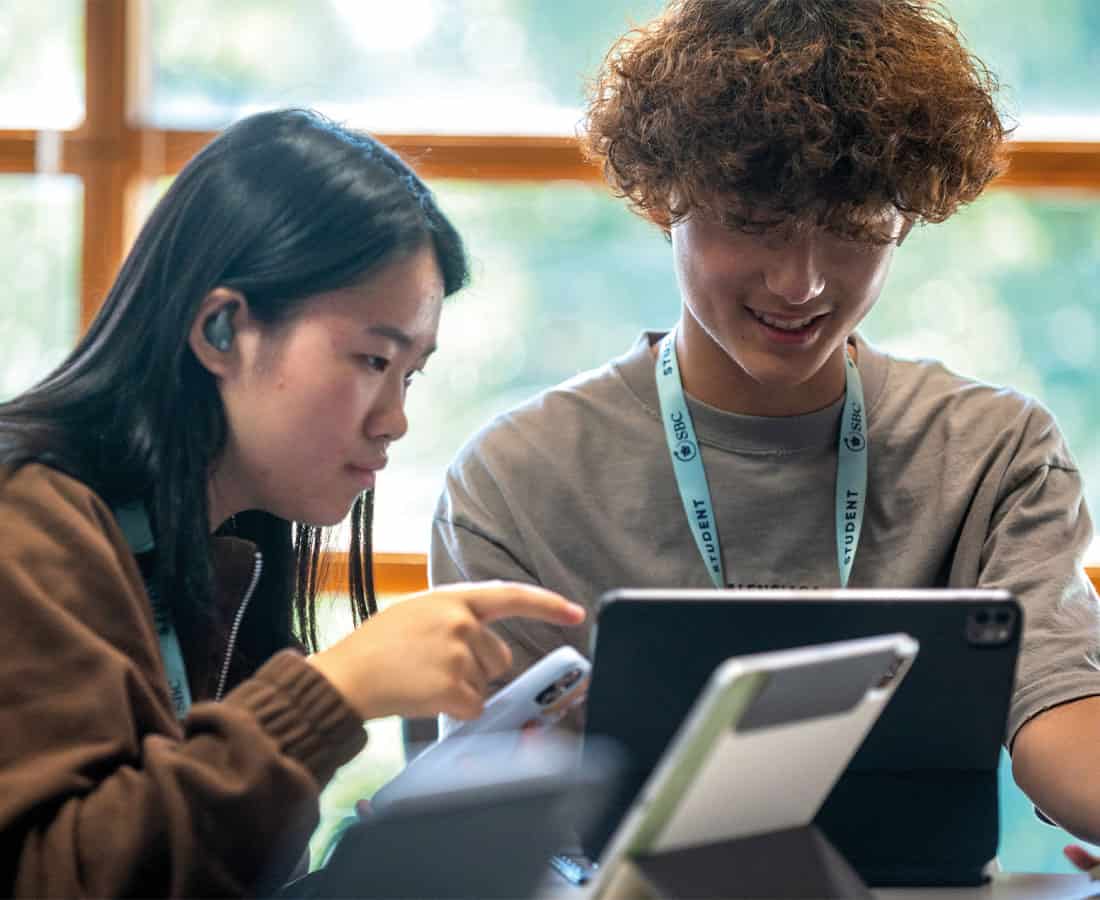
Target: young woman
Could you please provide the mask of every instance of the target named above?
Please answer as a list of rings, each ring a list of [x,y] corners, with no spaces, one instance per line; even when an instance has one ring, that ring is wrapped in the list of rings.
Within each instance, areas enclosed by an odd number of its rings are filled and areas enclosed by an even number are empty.
[[[547,590],[512,584],[466,585],[416,596],[370,619],[344,640],[307,658],[299,650],[317,649],[315,608],[322,529],[352,513],[351,583],[353,615],[358,623],[374,612],[370,563],[370,492],[391,443],[406,433],[405,392],[434,349],[442,299],[462,286],[468,274],[461,240],[418,177],[380,144],[301,110],[258,114],[229,128],[189,163],[154,210],[93,324],[68,359],[39,385],[0,407],[0,590],[5,661],[0,678],[0,884],[7,895],[224,895],[263,890],[286,879],[316,822],[318,793],[335,770],[364,744],[363,719],[386,715],[479,714],[487,683],[507,669],[511,653],[484,625],[499,616],[529,615],[561,624],[578,623],[584,612]]]
[[[1081,564],[1093,533],[1079,472],[1051,414],[1031,397],[964,378],[933,361],[898,360],[862,339],[857,329],[879,298],[894,254],[915,225],[941,222],[978,197],[1003,166],[1006,132],[996,109],[994,79],[966,48],[940,4],[895,0],[674,0],[657,20],[626,35],[608,54],[589,103],[586,141],[613,189],[668,236],[680,294],[675,328],[643,335],[624,355],[502,416],[474,438],[453,463],[434,525],[431,572],[434,584],[488,577],[517,578],[592,601],[613,587],[995,587],[1010,590],[1023,607],[1025,628],[1006,737],[1017,782],[1046,814],[1077,836],[1100,842],[1100,605]],[[587,649],[587,630],[518,621],[504,625],[519,671],[563,642]]]

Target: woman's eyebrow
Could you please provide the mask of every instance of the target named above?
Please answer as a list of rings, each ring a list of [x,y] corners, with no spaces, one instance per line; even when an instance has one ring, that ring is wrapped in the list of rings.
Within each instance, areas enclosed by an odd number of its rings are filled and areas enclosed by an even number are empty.
[[[416,343],[413,338],[400,328],[390,325],[381,324],[368,326],[366,330],[370,334],[392,340],[404,350],[412,349]],[[421,356],[425,358],[435,352],[437,348],[433,342]]]

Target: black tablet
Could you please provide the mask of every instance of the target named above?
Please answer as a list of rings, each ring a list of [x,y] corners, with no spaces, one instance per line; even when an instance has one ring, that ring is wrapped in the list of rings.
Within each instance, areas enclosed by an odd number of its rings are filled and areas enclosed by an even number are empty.
[[[601,598],[593,638],[593,670],[585,726],[586,736],[612,738],[628,751],[627,772],[607,813],[586,833],[585,848],[596,859],[715,668],[728,657],[887,633],[906,632],[920,643],[920,653],[906,679],[829,796],[815,821],[869,885],[967,885],[981,883],[998,843],[997,769],[1012,689],[1022,621],[1019,605],[1006,592],[978,590],[728,591],[619,590]]]

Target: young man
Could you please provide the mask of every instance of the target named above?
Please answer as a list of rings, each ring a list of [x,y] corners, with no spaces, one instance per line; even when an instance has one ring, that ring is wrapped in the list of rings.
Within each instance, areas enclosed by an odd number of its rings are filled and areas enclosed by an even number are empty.
[[[622,356],[498,418],[468,444],[450,470],[435,522],[431,567],[434,583],[502,577],[538,583],[587,604],[617,586],[999,587],[1010,590],[1024,607],[1026,627],[1007,733],[1017,781],[1049,816],[1080,837],[1100,841],[1100,611],[1081,563],[1093,532],[1078,471],[1049,412],[1027,396],[963,379],[936,363],[896,360],[868,344],[855,330],[879,297],[894,252],[914,225],[941,222],[980,194],[1002,167],[1005,132],[994,105],[992,77],[960,44],[953,25],[929,4],[900,0],[681,0],[646,28],[627,35],[610,53],[589,105],[587,145],[614,190],[669,235],[681,294],[680,320],[669,334],[648,334]],[[560,643],[586,648],[586,631],[513,621],[504,626],[519,671]]]

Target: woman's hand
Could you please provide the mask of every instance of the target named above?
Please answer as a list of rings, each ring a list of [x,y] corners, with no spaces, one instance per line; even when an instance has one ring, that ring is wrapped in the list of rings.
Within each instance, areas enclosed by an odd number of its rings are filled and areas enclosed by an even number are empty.
[[[396,714],[408,717],[425,717],[443,713],[462,720],[480,716],[489,683],[507,673],[511,665],[511,650],[486,625],[499,618],[522,616],[567,626],[581,623],[586,615],[583,608],[548,590],[524,584],[501,582],[451,585],[413,595],[376,615],[339,643],[309,658],[311,663],[325,675],[364,719]]]

